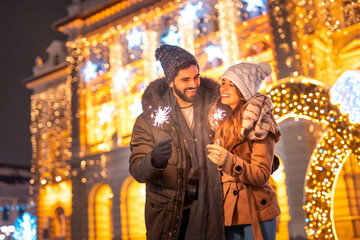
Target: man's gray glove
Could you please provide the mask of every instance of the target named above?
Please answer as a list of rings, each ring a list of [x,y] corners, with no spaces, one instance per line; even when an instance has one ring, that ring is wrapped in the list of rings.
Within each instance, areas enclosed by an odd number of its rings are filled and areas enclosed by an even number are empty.
[[[166,167],[167,164],[170,157],[172,153],[172,147],[171,143],[172,139],[169,137],[168,137],[161,140],[155,145],[153,146],[152,157],[152,163],[154,167],[158,168],[162,168]]]

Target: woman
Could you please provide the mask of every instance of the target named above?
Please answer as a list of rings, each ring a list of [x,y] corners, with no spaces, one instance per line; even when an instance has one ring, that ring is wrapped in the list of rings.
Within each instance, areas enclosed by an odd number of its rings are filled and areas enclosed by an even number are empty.
[[[221,78],[220,98],[216,101],[209,115],[209,119],[215,133],[214,143],[207,146],[209,153],[208,158],[217,165],[222,175],[222,180],[224,203],[225,229],[226,239],[275,239],[277,223],[276,218],[280,213],[276,194],[269,183],[274,155],[274,147],[280,136],[277,124],[271,112],[273,106],[271,100],[265,95],[258,93],[261,83],[266,76],[270,75],[271,71],[270,65],[265,63],[256,64],[250,63],[240,63],[229,68]]]

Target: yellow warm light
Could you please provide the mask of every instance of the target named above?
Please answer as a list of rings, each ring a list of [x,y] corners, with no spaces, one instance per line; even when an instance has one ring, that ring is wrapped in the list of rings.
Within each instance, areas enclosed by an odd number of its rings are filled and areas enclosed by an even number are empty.
[[[60,203],[67,204],[71,203],[72,195],[71,188],[72,190],[71,183],[68,181],[64,181],[55,185],[46,185],[45,190],[44,188],[44,193],[43,198],[44,196],[44,201],[43,203],[47,205],[55,205],[60,202]]]
[[[144,215],[145,201],[145,184],[141,184],[135,181],[133,178],[130,177],[124,181],[123,186],[121,190],[121,204],[120,208],[122,225],[122,239],[126,240],[133,239],[146,239],[146,232]]]
[[[112,200],[113,194],[110,187],[108,185],[100,184],[96,184],[91,190],[89,196],[89,207],[88,211],[89,215],[89,240],[109,240],[113,239],[112,218],[112,209],[113,205]]]

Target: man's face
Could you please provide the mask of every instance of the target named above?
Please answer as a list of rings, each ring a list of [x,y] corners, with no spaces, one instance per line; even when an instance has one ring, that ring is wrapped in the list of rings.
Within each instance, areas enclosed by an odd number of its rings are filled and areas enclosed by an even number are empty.
[[[196,65],[191,65],[190,67],[180,70],[177,75],[174,79],[175,80],[170,83],[170,87],[172,87],[175,95],[179,101],[180,107],[183,100],[184,104],[188,103],[192,103],[195,99],[198,87],[199,87],[200,83],[200,75],[198,69]]]

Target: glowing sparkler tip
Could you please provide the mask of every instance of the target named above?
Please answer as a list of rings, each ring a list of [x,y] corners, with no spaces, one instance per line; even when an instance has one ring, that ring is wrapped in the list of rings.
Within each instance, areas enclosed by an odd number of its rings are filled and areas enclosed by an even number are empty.
[[[218,108],[217,108],[211,118],[216,125],[219,126],[219,122],[224,119],[225,115],[226,116],[225,112],[226,111]]]
[[[171,108],[169,107],[164,107],[163,110],[160,106],[157,110],[154,110],[154,112],[151,116],[154,120],[153,126],[160,126],[164,123],[168,123],[169,114],[171,110]]]

